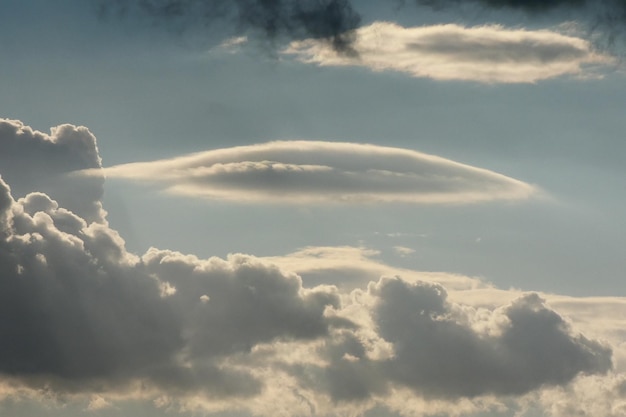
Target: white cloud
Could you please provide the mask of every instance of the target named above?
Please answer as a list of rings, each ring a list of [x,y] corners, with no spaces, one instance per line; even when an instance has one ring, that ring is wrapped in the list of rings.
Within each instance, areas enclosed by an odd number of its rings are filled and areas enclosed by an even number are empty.
[[[607,64],[612,61],[611,57],[594,52],[591,43],[583,39],[549,30],[508,29],[498,25],[467,27],[451,24],[406,28],[390,22],[376,22],[356,30],[356,38],[353,48],[358,53],[357,57],[339,54],[323,42],[312,39],[292,42],[284,52],[302,62],[327,66],[362,66],[375,71],[391,70],[408,74],[414,77],[423,77],[441,80],[461,80],[488,83],[530,83],[565,75],[584,76],[589,74],[589,67]]]
[[[297,203],[344,202],[348,203],[379,202],[399,202],[433,204],[440,203],[468,203],[503,199],[508,200],[525,199],[537,192],[536,187],[494,172],[411,150],[363,144],[313,141],[285,141],[207,151],[171,159],[120,165],[103,169],[107,176],[153,182],[166,187],[169,191],[190,196],[239,201]]]
[[[396,254],[401,257],[406,257],[416,252],[415,251],[415,250],[411,248],[403,246],[394,246],[393,248]]]

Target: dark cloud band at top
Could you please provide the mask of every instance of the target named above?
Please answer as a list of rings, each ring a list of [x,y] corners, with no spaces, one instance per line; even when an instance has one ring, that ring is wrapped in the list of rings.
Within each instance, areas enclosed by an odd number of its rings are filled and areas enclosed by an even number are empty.
[[[117,0],[98,0],[100,5],[100,15],[104,17],[121,16],[128,18],[148,17],[165,27],[174,27],[183,31],[195,28],[217,28],[223,38],[253,34],[261,44],[308,39],[325,40],[337,51],[349,55],[358,55],[352,46],[358,35],[355,31],[361,27],[362,19],[353,1],[349,0]],[[587,27],[599,46],[606,41],[611,44],[624,33],[626,25],[626,2],[619,0],[416,0],[410,2],[401,0],[401,4],[423,6],[439,10],[469,7],[527,12],[530,18],[535,18],[549,14],[559,20],[559,12],[576,12],[575,16],[568,14],[561,16],[561,20],[575,19]],[[388,1],[389,7],[397,7],[398,1]],[[404,12],[410,13],[409,8],[403,8]]]
[[[184,25],[194,25],[209,26],[219,21],[229,22],[232,32],[230,36],[240,35],[251,31],[272,42],[281,38],[294,39],[308,38],[325,39],[332,45],[335,50],[351,54],[352,31],[359,26],[361,19],[349,0],[183,0],[120,0],[108,1],[100,0],[101,10],[103,16],[114,14],[129,15],[135,13],[147,15],[165,23],[178,22]]]

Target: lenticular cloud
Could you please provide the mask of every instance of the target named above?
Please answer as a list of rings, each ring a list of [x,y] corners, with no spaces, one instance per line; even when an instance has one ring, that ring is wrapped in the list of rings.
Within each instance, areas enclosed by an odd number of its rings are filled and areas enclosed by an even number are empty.
[[[566,75],[584,77],[593,75],[591,68],[608,64],[612,61],[610,57],[594,52],[592,44],[584,39],[550,30],[509,29],[499,25],[468,27],[452,24],[412,27],[405,27],[389,22],[376,22],[356,30],[357,38],[353,45],[358,57],[339,54],[315,38],[293,42],[283,52],[302,62],[324,66],[362,66],[374,71],[396,71],[418,78],[429,78],[439,80],[457,80],[487,83],[531,83]]]
[[[170,159],[120,165],[103,169],[107,176],[155,183],[172,192],[189,196],[236,201],[294,203],[318,203],[341,202],[353,203],[374,202],[435,203],[468,203],[495,200],[513,200],[529,198],[536,190],[532,185],[494,172],[411,150],[363,144],[314,141],[282,141],[255,145],[213,150]]]

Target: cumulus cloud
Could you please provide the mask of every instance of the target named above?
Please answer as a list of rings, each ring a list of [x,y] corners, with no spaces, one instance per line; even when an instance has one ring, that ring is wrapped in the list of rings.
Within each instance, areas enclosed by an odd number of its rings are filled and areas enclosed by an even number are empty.
[[[596,341],[572,333],[567,323],[558,313],[546,307],[545,301],[535,294],[526,294],[507,305],[489,312],[488,319],[491,324],[488,332],[476,332],[475,321],[484,321],[486,317],[475,316],[468,310],[448,302],[446,290],[438,284],[410,283],[398,278],[383,278],[376,283],[370,283],[367,291],[354,299],[364,300],[379,336],[390,345],[391,353],[387,358],[373,359],[367,355],[369,341],[355,333],[332,342],[328,352],[329,365],[317,369],[318,378],[312,380],[306,375],[317,374],[306,367],[295,367],[295,372],[308,382],[321,384],[335,400],[351,400],[381,394],[393,384],[409,388],[418,396],[452,398],[475,397],[491,394],[502,395],[517,395],[526,393],[543,385],[564,385],[581,373],[588,374],[604,373],[611,369],[611,350]]]
[[[117,15],[145,14],[168,26],[173,23],[184,29],[211,26],[217,23],[225,23],[226,32],[232,36],[237,34],[241,35],[251,31],[255,33],[255,39],[261,37],[272,42],[285,38],[290,39],[308,37],[318,38],[340,53],[348,54],[352,52],[351,45],[353,36],[351,31],[359,25],[361,19],[349,0],[274,0],[270,1],[256,0],[128,0],[99,0],[102,15],[119,14]]]
[[[104,218],[101,201],[103,193],[104,177],[96,171],[101,165],[95,138],[87,128],[65,124],[52,128],[50,135],[37,131],[19,121],[0,118],[0,173],[6,182],[10,183],[15,195],[23,196],[31,192],[44,192],[60,202],[63,207],[67,208],[89,222],[95,221],[102,222]],[[94,169],[94,174],[90,178],[73,176],[68,173],[82,169]]]
[[[377,253],[360,248],[310,248],[282,258],[264,259],[240,254],[208,259],[152,248],[140,257],[127,251],[122,237],[105,222],[90,222],[41,191],[15,198],[5,179],[0,179],[0,398],[35,398],[60,396],[80,400],[86,409],[115,408],[117,401],[148,400],[160,407],[190,411],[247,411],[259,415],[325,415],[331,412],[361,414],[375,407],[410,416],[409,402],[422,401],[420,409],[438,412],[490,409],[500,396],[537,395],[545,387],[561,392],[582,378],[601,378],[612,366],[612,350],[605,343],[582,335],[536,294],[510,294],[510,303],[499,296],[480,308],[463,301],[462,292],[495,290],[473,279],[451,276],[447,282],[456,293],[453,299],[433,275],[391,269],[371,259]],[[337,280],[352,260],[368,279],[355,281],[354,289],[314,283],[294,272],[295,266],[327,276],[321,282]],[[386,272],[406,272],[407,278],[378,278]]]
[[[312,141],[286,141],[208,151],[175,158],[141,163],[131,163],[107,168],[103,171],[110,177],[133,179],[163,185],[169,191],[190,196],[239,201],[297,203],[347,202],[468,203],[503,199],[508,200],[527,199],[537,191],[533,186],[491,171],[466,165],[442,158],[406,149],[361,144]]]
[[[390,22],[376,22],[357,30],[357,37],[353,46],[359,57],[352,57],[338,54],[327,46],[313,39],[292,42],[283,52],[302,62],[326,66],[362,66],[375,71],[398,71],[414,77],[442,80],[459,80],[489,83],[530,83],[565,75],[584,76],[589,74],[588,68],[612,62],[609,57],[595,52],[588,41],[549,30],[508,29],[498,25],[467,27],[451,24],[406,28]]]
[[[523,394],[544,384],[561,386],[580,374],[604,374],[611,366],[611,349],[572,331],[564,320],[535,295],[524,296],[509,305],[488,311],[488,319],[463,306],[448,302],[444,288],[437,284],[383,278],[364,289],[342,294],[333,286],[304,287],[300,276],[282,270],[263,259],[240,255],[205,260],[171,251],[152,249],[139,258],[125,251],[121,237],[106,225],[86,222],[39,192],[15,201],[4,181],[0,185],[4,236],[0,248],[0,374],[33,389],[45,387],[53,392],[94,395],[110,404],[107,394],[123,388],[132,391],[139,381],[144,395],[167,396],[172,401],[195,398],[224,403],[229,398],[264,398],[266,384],[281,375],[294,379],[282,395],[310,395],[312,399],[327,396],[332,401],[374,401],[383,406],[393,387],[406,388],[425,398],[460,398],[494,394]],[[289,354],[282,355],[284,343]]]
[[[59,389],[75,390],[90,383],[109,384],[144,380],[149,384],[192,390],[202,387],[220,395],[250,395],[258,392],[262,383],[244,373],[220,368],[214,360],[220,357],[249,351],[257,344],[279,339],[293,340],[322,338],[332,326],[350,326],[349,320],[329,317],[327,308],[339,308],[339,298],[331,288],[304,289],[298,276],[283,273],[277,268],[244,255],[233,255],[227,260],[216,259],[202,260],[168,251],[150,250],[141,259],[127,252],[119,235],[105,225],[86,222],[39,192],[13,202],[7,185],[2,180],[0,187],[5,235],[0,244],[0,373],[20,377],[28,384],[52,384]]]

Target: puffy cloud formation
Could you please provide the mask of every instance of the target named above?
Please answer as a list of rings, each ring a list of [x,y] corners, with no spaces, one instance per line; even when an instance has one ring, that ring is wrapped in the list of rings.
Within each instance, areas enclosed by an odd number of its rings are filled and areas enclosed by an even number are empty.
[[[71,172],[83,169],[100,168],[101,164],[95,138],[87,128],[65,124],[52,129],[49,135],[32,129],[19,121],[0,118],[0,173],[6,182],[10,183],[14,193],[21,195],[38,191],[46,193],[66,207],[89,222],[95,221],[104,222],[104,214],[101,203],[104,180],[102,174],[97,173],[89,178],[69,175]]]
[[[424,77],[439,80],[459,80],[489,83],[530,83],[565,75],[585,76],[587,67],[612,62],[609,57],[595,53],[589,41],[548,30],[507,29],[497,25],[468,27],[452,24],[406,28],[390,22],[376,22],[357,30],[358,36],[353,46],[359,57],[342,56],[315,39],[293,42],[283,51],[302,62],[328,66],[362,66],[375,71],[397,71],[416,77]]]
[[[190,196],[241,201],[302,203],[321,202],[356,202],[465,203],[503,199],[527,199],[536,191],[533,186],[497,173],[410,150],[362,144],[307,141],[286,141],[214,150],[170,159],[120,165],[103,169],[107,176],[161,183],[170,191]],[[96,170],[95,175],[101,175],[101,170]]]
[[[367,352],[372,348],[356,332],[331,343],[327,353],[330,365],[317,369],[320,381],[336,400],[351,400],[385,392],[387,382],[409,387],[419,396],[460,398],[492,394],[503,395],[522,394],[544,385],[561,385],[570,381],[580,372],[588,373],[605,372],[611,368],[611,350],[580,335],[573,336],[563,318],[545,306],[544,301],[535,294],[528,294],[482,317],[460,306],[448,302],[446,290],[437,284],[423,283],[409,283],[399,278],[384,278],[375,283],[370,283],[366,293],[356,292],[369,308],[369,314],[379,335],[390,347],[391,351],[387,357],[372,359]],[[304,375],[316,375],[310,369],[294,367]]]
[[[361,414],[375,407],[408,416],[416,407],[432,414],[494,409],[502,396],[513,398],[536,395],[535,403],[543,404],[541,395],[559,395],[592,378],[601,378],[612,369],[612,349],[605,343],[583,336],[536,294],[496,296],[478,306],[465,302],[464,292],[496,290],[473,279],[450,277],[455,299],[437,281],[437,274],[409,277],[377,278],[354,282],[353,289],[340,289],[333,285],[305,285],[299,275],[289,270],[298,265],[307,271],[336,277],[349,265],[330,256],[331,248],[310,248],[274,262],[237,253],[225,259],[203,259],[153,247],[140,257],[126,251],[122,237],[104,222],[89,222],[40,191],[14,197],[8,184],[0,178],[0,399],[18,397],[41,399],[58,396],[85,403],[85,409],[97,410],[115,405],[117,401],[148,400],[159,407],[192,411],[247,411],[259,415],[296,415]],[[340,247],[337,251],[362,262],[354,271],[373,269],[367,276],[384,274],[384,265],[367,261],[372,252]],[[617,382],[602,392],[609,398],[620,388]],[[312,263],[315,256],[322,261],[317,270]],[[68,146],[82,146],[80,140]]]
[[[122,240],[116,232],[104,225],[86,222],[39,192],[13,202],[7,184],[0,181],[0,192],[4,235],[0,245],[0,373],[22,378],[29,384],[58,384],[58,389],[74,389],[89,383],[110,384],[141,379],[153,384],[189,389],[202,387],[221,394],[251,394],[257,392],[261,383],[244,374],[217,368],[217,358],[249,351],[257,344],[277,340],[308,340],[326,336],[332,326],[350,326],[349,320],[331,317],[328,308],[339,308],[339,297],[331,288],[303,289],[299,277],[283,273],[277,268],[243,255],[234,255],[227,260],[214,259],[202,260],[172,252],[153,249],[140,258],[126,252]]]
[[[483,317],[448,302],[444,288],[436,284],[410,283],[399,278],[385,278],[351,294],[349,302],[332,286],[304,288],[300,278],[259,259],[242,255],[204,260],[174,252],[152,249],[139,258],[127,252],[119,235],[104,224],[88,223],[39,192],[14,201],[4,181],[0,185],[4,236],[0,246],[0,372],[35,389],[45,385],[61,392],[111,390],[138,382],[158,392],[184,396],[197,395],[220,398],[262,396],[264,380],[256,376],[260,369],[273,373],[285,372],[299,381],[295,388],[328,396],[335,401],[365,400],[388,391],[393,386],[407,387],[422,397],[462,398],[491,394],[522,394],[544,385],[564,385],[580,373],[604,373],[611,368],[611,349],[572,332],[561,316],[546,307],[536,295],[527,295]],[[288,343],[294,352],[305,350],[313,340],[324,344],[315,357],[287,364],[272,346],[274,342]],[[272,361],[254,356],[262,345]],[[486,327],[476,325],[483,320],[493,324]]]

